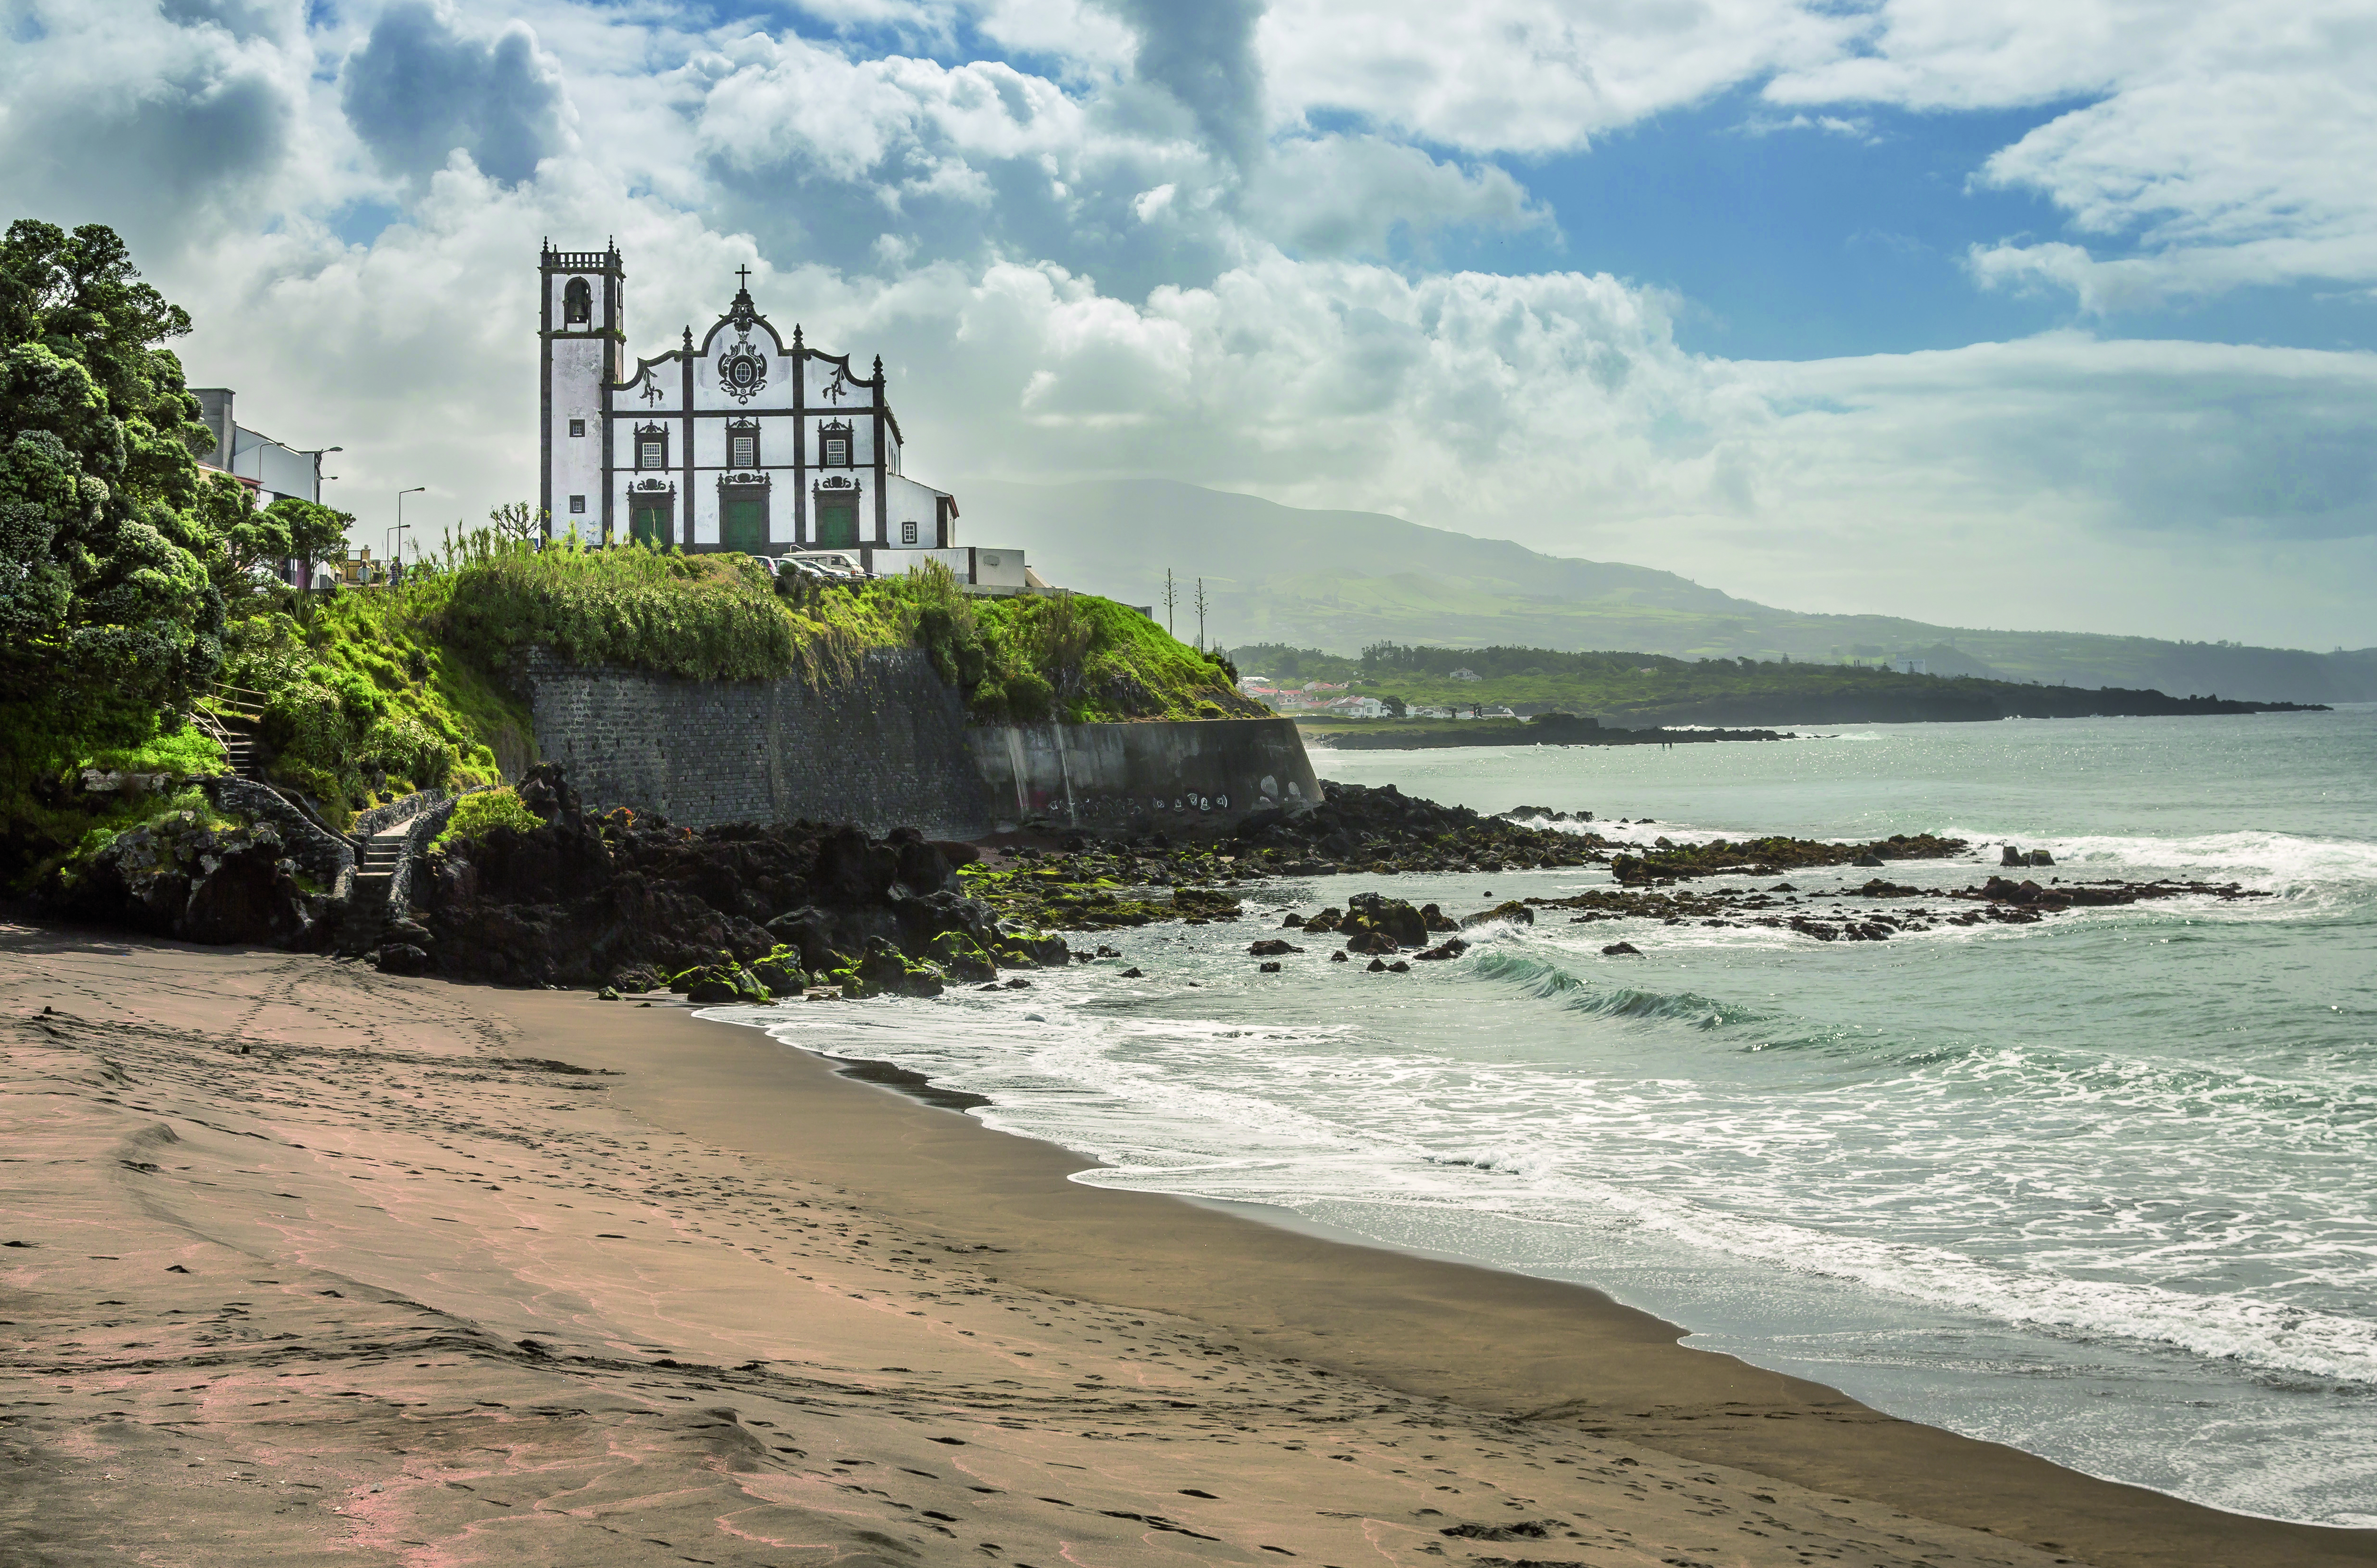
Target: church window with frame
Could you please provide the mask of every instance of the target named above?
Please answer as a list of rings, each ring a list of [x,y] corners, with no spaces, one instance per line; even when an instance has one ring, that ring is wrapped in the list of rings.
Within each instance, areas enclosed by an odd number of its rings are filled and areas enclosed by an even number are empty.
[[[830,468],[853,466],[851,427],[845,423],[835,421],[827,424],[820,428],[819,466]]]
[[[635,431],[634,467],[639,470],[663,471],[668,468],[668,432],[665,426],[655,425],[639,425]]]
[[[565,326],[578,326],[591,324],[591,290],[588,280],[582,277],[573,277],[566,285],[564,293],[564,307]]]
[[[915,521],[908,520],[901,523],[901,543],[906,545],[915,545],[919,540],[919,525]]]
[[[738,470],[752,470],[760,467],[759,427],[756,421],[737,420],[728,426],[728,467]]]
[[[586,435],[586,420],[582,419],[569,419],[567,428],[569,437],[579,438]]]

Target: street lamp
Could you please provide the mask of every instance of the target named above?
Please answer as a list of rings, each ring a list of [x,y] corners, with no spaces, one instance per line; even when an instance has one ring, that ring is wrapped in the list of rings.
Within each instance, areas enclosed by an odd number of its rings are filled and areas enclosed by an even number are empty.
[[[395,538],[397,554],[390,557],[391,560],[400,561],[401,533],[408,526],[402,520],[402,501],[405,495],[425,492],[425,486],[416,486],[397,492],[396,501],[398,521],[393,529],[387,531]],[[390,581],[395,581],[392,575]]]

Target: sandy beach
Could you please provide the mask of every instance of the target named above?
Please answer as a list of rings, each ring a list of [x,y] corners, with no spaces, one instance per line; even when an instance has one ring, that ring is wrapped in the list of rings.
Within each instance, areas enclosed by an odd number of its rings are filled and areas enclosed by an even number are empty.
[[[558,1563],[1177,1562],[1734,1564],[2314,1564],[2377,1562],[2377,1536],[2229,1516],[1878,1414],[1828,1389],[1677,1346],[1678,1329],[1586,1290],[1304,1236],[1182,1202],[1069,1183],[1081,1159],[842,1075],[747,1028],[698,1019],[683,1007],[392,978],[352,964],[0,926],[0,1563]]]

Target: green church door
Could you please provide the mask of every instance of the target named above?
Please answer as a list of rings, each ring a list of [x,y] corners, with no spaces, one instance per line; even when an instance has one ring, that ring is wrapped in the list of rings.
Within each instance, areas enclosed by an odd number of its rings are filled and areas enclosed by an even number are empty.
[[[820,504],[818,508],[818,548],[855,547],[859,545],[858,512],[855,502],[836,504]]]
[[[665,549],[672,542],[671,507],[666,500],[630,497],[630,538],[653,549]]]
[[[730,497],[722,499],[721,524],[721,543],[723,547],[751,553],[762,553],[769,543],[766,500],[762,497]]]

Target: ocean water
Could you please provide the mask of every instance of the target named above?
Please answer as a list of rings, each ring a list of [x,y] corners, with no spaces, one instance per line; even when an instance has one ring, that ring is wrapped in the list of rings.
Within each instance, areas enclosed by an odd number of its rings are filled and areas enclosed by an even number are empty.
[[[1688,1343],[1831,1383],[1882,1408],[2220,1507],[2289,1519],[2377,1527],[2377,708],[2319,714],[1889,726],[1769,745],[1315,754],[1321,774],[1496,811],[1522,803],[1655,821],[1610,834],[1685,839],[1765,831],[1840,839],[1929,831],[2052,850],[2059,876],[2232,880],[2274,896],[2234,904],[2194,898],[1852,945],[1775,932],[1628,921],[1492,929],[1462,959],[1392,976],[1325,962],[1329,941],[1262,976],[1245,947],[1280,923],[1372,886],[1460,914],[1502,899],[1606,885],[1600,868],[1456,877],[1331,878],[1256,885],[1240,923],[1109,934],[1125,959],[1040,975],[1030,991],[738,1013],[794,1047],[894,1062],[992,1100],[973,1115],[1105,1161],[1078,1180],[1248,1204],[1286,1221],[1597,1287],[1690,1329]],[[1893,864],[1892,880],[1941,889],[1976,884],[1997,867],[1995,847],[1973,861]],[[1792,877],[1807,892],[1861,882],[1845,871]],[[1602,957],[1622,937],[1642,958]]]

